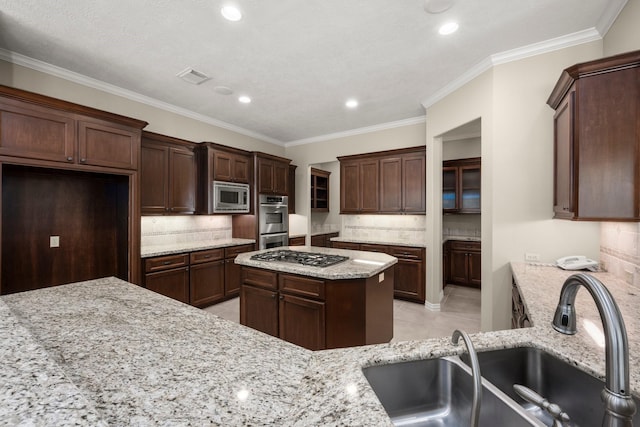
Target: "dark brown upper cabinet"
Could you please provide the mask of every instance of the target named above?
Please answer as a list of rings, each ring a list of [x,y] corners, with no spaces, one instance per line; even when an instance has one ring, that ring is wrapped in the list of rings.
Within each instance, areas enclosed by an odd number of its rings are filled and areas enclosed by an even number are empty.
[[[476,214],[481,212],[481,158],[470,158],[468,159],[449,160],[443,162],[443,175],[442,204],[444,213],[474,213]]]
[[[143,132],[141,148],[141,167],[140,171],[141,189],[141,214],[152,215],[193,214],[195,210],[196,190],[196,163],[194,150],[195,144],[191,142],[149,132]]]
[[[290,164],[289,166],[288,187],[288,214],[296,214],[296,208],[295,203],[296,205],[295,190],[296,185],[295,182],[295,172],[298,166]]]
[[[640,221],[640,50],[575,65],[563,71],[547,102],[555,111],[554,121],[554,218],[577,220],[602,221]]]
[[[256,164],[258,179],[257,185],[259,194],[267,194],[288,195],[288,189],[289,168],[290,160],[262,153],[256,153]]]
[[[426,157],[425,146],[350,156],[339,157],[341,168],[340,187],[341,213],[402,214],[424,214],[426,206],[425,198],[426,173],[425,169]]]
[[[312,212],[330,212],[329,199],[329,180],[331,172],[326,171],[314,168],[311,168],[311,208]]]
[[[253,164],[251,152],[246,151],[209,142],[204,142],[197,145],[196,151],[198,176],[198,181],[196,207],[196,212],[200,214],[213,214],[213,181],[221,181],[238,183],[251,184],[253,173]]]

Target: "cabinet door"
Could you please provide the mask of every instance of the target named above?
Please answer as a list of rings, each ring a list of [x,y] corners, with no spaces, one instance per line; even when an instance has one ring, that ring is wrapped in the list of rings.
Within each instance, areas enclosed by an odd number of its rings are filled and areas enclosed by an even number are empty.
[[[321,235],[316,235],[311,237],[311,246],[321,247],[325,247],[326,245],[326,235],[324,234],[319,234]]]
[[[225,259],[224,293],[225,297],[234,296],[240,294],[241,280],[241,265],[234,263],[235,258]]]
[[[554,147],[555,151],[554,164],[554,207],[555,217],[562,218],[572,218],[574,211],[574,191],[573,187],[574,171],[573,154],[574,126],[574,107],[575,91],[571,91],[565,98],[556,111],[554,118]]]
[[[191,266],[190,271],[190,304],[199,307],[205,307],[223,299],[225,295],[225,291],[224,287],[225,281],[225,264],[223,259],[218,261],[203,263]]]
[[[477,252],[470,252],[468,255],[468,283],[474,286],[481,287],[481,254]]]
[[[402,160],[399,156],[395,158],[385,158],[380,161],[380,212],[401,212],[403,207],[402,170]]]
[[[14,156],[62,162],[75,162],[75,121],[71,118],[62,114],[56,114],[35,108],[28,109],[6,104],[1,104],[0,111],[0,155]]]
[[[127,127],[84,120],[78,121],[78,150],[79,162],[82,164],[115,168],[130,169],[138,170],[138,159],[140,148],[140,133],[129,129]]]
[[[274,177],[274,165],[273,161],[258,158],[258,173],[259,181],[258,183],[259,193],[273,193],[275,188]]]
[[[168,168],[169,164],[168,159],[168,147],[154,144],[148,144],[142,143],[141,150],[140,185],[141,209],[143,214],[163,214],[167,210],[169,205],[168,196],[168,182],[167,177],[169,174]]]
[[[367,212],[374,213],[379,211],[379,164],[378,160],[365,160],[360,163],[360,212],[366,213]]]
[[[402,211],[408,213],[425,213],[426,209],[426,160],[424,155],[407,155],[402,157]]]
[[[450,274],[451,282],[457,284],[461,284],[463,285],[467,283],[467,252],[461,251],[452,250],[450,253],[450,263],[451,261]]]
[[[273,172],[274,174],[273,183],[274,181],[274,193],[282,195],[288,195],[288,186],[289,166],[286,162],[277,162],[274,162]]]
[[[295,203],[296,205],[295,186],[295,171],[297,167],[296,165],[289,165],[288,174],[288,214],[296,214],[296,208]]]
[[[325,303],[308,299],[285,294],[281,294],[279,304],[279,335],[281,339],[306,348],[312,350],[321,350],[325,348]]]
[[[215,150],[213,156],[213,160],[214,180],[225,181],[229,182],[233,180],[233,154]]]
[[[341,188],[340,195],[340,213],[355,213],[359,212],[360,204],[360,171],[358,162],[341,162],[341,167],[340,184]]]
[[[194,151],[175,148],[169,148],[169,210],[174,213],[195,213],[196,176],[195,157]]]
[[[250,184],[250,160],[248,156],[234,155],[232,159],[232,181],[240,183]]]
[[[458,168],[454,166],[450,166],[448,167],[443,167],[443,171],[442,206],[444,212],[455,212],[458,208]]]
[[[334,248],[338,249],[357,250],[361,250],[361,245],[357,243],[348,242],[344,242],[334,241],[335,242],[331,242],[331,247]]]
[[[182,302],[186,304],[189,304],[189,267],[184,267],[182,268],[146,274],[145,277],[145,287],[150,290]]]
[[[460,212],[469,213],[480,213],[481,205],[481,170],[479,165],[472,166],[461,166],[459,169],[460,188],[459,193],[459,204]]]
[[[244,325],[273,336],[278,337],[279,332],[278,327],[278,305],[277,292],[252,286],[242,285],[241,289],[240,304],[240,323]]]
[[[423,261],[415,260],[398,259],[395,269],[394,292],[394,296],[404,299],[409,299],[415,301],[424,303],[425,299],[424,274]]]

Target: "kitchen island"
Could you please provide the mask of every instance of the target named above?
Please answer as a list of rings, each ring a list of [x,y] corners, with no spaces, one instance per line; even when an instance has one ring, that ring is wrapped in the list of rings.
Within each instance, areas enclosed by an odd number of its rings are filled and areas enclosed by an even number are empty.
[[[215,425],[234,426],[257,425],[297,426],[324,425],[391,425],[389,418],[362,373],[362,367],[401,361],[431,358],[462,353],[465,346],[452,346],[450,337],[313,352],[223,319],[115,278],[105,278],[0,297],[0,331],[3,360],[0,366],[0,425],[45,425],[68,426],[125,425]],[[578,334],[568,337],[552,330],[551,319],[562,284],[571,273],[551,267],[513,263],[512,272],[533,326],[528,328],[473,334],[472,339],[478,351],[523,346],[534,346],[555,355],[600,378],[604,377],[604,351],[582,327],[584,320],[590,320],[601,329],[601,323],[595,307],[584,290],[579,291],[577,300]],[[623,314],[629,336],[631,388],[635,396],[640,396],[640,319],[637,314],[640,298],[639,290],[606,273],[594,273],[613,293]]]
[[[239,254],[234,261],[242,266],[242,283],[240,295],[240,323],[247,326],[312,350],[319,350],[389,342],[393,336],[393,309],[394,265],[398,260],[387,254],[306,246],[298,246],[263,250]]]

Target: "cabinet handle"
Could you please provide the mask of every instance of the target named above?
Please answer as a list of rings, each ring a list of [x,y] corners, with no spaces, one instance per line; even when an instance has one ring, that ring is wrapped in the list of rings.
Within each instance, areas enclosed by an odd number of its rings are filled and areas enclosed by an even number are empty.
[[[280,300],[284,300],[284,296],[282,295],[280,295],[279,298]]]
[[[65,159],[70,162],[73,161],[73,157],[70,156]]]
[[[170,263],[170,261],[165,261],[164,260],[163,265],[169,265]]]
[[[271,297],[273,299],[275,299],[277,296],[277,294],[272,294]]]
[[[210,255],[205,255],[204,258],[209,258],[212,256]]]
[[[85,163],[86,162],[86,158],[81,158],[80,161],[81,163]]]

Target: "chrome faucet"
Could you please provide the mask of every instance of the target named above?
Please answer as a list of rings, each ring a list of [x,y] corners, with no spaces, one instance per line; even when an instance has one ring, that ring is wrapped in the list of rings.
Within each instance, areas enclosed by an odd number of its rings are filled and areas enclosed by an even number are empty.
[[[452,337],[452,344],[457,345],[460,337],[462,337],[467,348],[471,362],[472,376],[474,381],[473,394],[471,417],[471,427],[477,427],[479,418],[479,412],[482,398],[481,377],[477,355],[470,338],[466,332],[459,330],[454,330]]]
[[[619,309],[609,290],[598,279],[583,273],[577,273],[568,278],[563,285],[553,321],[553,327],[556,331],[569,335],[576,334],[576,314],[574,306],[576,295],[580,285],[584,286],[594,299],[604,327],[606,364],[606,384],[601,394],[605,407],[605,414],[601,425],[605,427],[629,427],[633,426],[632,418],[636,411],[636,407],[630,393],[628,339],[623,319]]]

